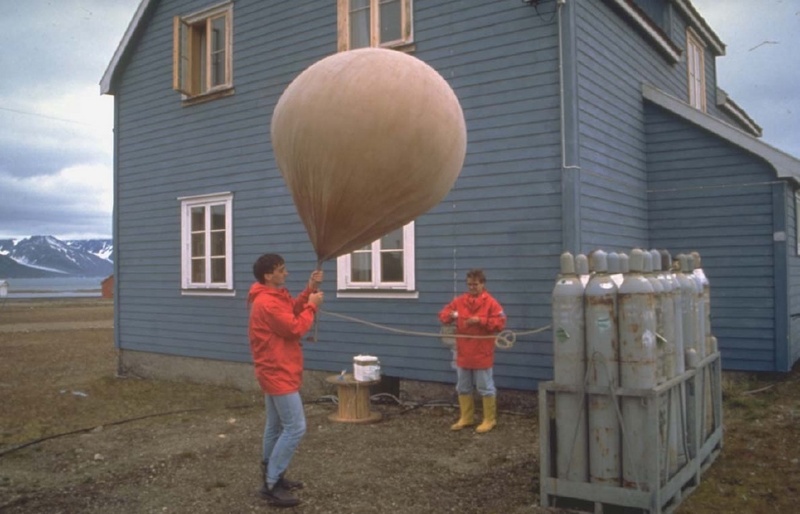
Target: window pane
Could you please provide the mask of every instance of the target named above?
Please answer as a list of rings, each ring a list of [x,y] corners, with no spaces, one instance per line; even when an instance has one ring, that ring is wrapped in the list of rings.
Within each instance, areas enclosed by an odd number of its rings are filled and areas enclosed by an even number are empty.
[[[371,252],[355,252],[351,254],[351,280],[354,282],[372,282]]]
[[[403,263],[402,252],[381,252],[381,282],[403,282]]]
[[[205,257],[205,233],[196,233],[191,235],[191,255],[194,259],[194,257]]]
[[[401,11],[401,0],[381,0],[379,13],[380,15],[380,43],[399,40],[402,38],[401,27],[402,22]]]
[[[191,264],[191,281],[194,283],[205,283],[205,259],[192,259]]]
[[[205,229],[205,207],[195,207],[191,208],[191,225],[190,230],[193,232],[201,231]]]
[[[226,63],[225,44],[226,39],[225,34],[225,16],[215,18],[211,22],[211,47],[210,51],[211,59],[211,72],[212,74],[211,87],[226,83],[225,76]]]
[[[210,207],[211,211],[211,230],[225,230],[225,205],[221,204],[217,204]]]
[[[221,258],[211,258],[211,283],[224,283],[226,280],[226,266],[225,257]]]
[[[211,257],[221,256],[225,255],[226,242],[225,231],[216,231],[211,233]]]
[[[380,246],[382,250],[403,250],[403,227],[397,229],[382,237],[380,241]]]
[[[368,2],[361,2],[368,5],[357,7],[353,5],[359,2],[352,2],[349,19],[350,19],[350,48],[370,47],[370,20]]]

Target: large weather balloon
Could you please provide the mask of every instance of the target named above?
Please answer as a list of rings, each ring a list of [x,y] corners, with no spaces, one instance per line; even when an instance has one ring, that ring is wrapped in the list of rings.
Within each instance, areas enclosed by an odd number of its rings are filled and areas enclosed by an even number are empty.
[[[466,128],[463,113],[456,95],[441,75],[422,61],[399,51],[370,48],[342,52],[320,60],[303,71],[286,89],[276,105],[271,122],[271,138],[276,160],[320,262],[351,252],[410,222],[439,203],[449,192],[462,168],[466,150]]]

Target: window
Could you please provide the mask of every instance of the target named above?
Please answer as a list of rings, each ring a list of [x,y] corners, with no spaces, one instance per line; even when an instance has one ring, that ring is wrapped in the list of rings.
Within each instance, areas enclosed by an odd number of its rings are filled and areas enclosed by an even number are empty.
[[[173,88],[189,97],[193,97],[228,90],[232,87],[232,4],[228,2],[185,17],[175,17],[173,21]]]
[[[706,90],[705,77],[704,46],[693,32],[690,29],[687,33],[686,54],[689,100],[690,105],[700,110],[705,112],[706,108]]]
[[[383,47],[396,48],[413,43],[412,0],[338,0],[338,50],[343,51],[351,49],[366,47]]]
[[[353,292],[352,296],[377,296],[400,296],[407,296],[407,292],[414,292],[411,296],[416,297],[415,286],[414,251],[414,223],[412,222],[349,254],[337,259],[337,285],[340,293],[347,291]]]
[[[232,263],[232,193],[222,193],[213,195],[180,198],[181,203],[182,285],[183,290],[233,290]]]

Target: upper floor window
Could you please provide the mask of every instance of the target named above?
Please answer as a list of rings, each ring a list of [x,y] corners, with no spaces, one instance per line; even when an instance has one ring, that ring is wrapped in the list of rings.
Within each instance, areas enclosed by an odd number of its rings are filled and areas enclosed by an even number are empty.
[[[374,292],[387,293],[398,293],[415,291],[414,244],[414,223],[412,222],[391,232],[370,244],[337,259],[337,287],[340,292],[349,291],[361,293],[364,297]]]
[[[704,47],[699,38],[691,30],[687,30],[686,57],[688,81],[688,96],[690,105],[702,111],[706,111],[706,93]]]
[[[338,50],[343,51],[351,49],[366,47],[387,47],[394,48],[413,43],[412,0],[338,0]]]
[[[233,290],[232,256],[232,202],[233,198],[231,193],[181,198],[181,202],[182,286],[183,290]]]
[[[183,17],[175,16],[173,22],[173,88],[189,97],[194,97],[232,88],[232,2],[227,2],[197,13]]]

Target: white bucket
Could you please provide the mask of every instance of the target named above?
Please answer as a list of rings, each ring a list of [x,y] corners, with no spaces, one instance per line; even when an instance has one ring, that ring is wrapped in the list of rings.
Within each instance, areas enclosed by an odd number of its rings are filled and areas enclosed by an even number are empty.
[[[353,375],[356,381],[364,382],[380,380],[380,364],[378,358],[374,356],[364,355],[358,355],[354,357],[353,369],[354,371]]]

